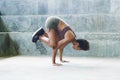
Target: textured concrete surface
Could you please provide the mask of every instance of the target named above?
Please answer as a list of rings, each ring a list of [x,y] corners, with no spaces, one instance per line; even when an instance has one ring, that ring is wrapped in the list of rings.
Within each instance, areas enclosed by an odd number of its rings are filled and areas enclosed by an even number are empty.
[[[19,49],[22,55],[40,55],[40,53],[38,49],[36,49],[36,45],[31,42],[31,36],[34,31],[41,26],[45,29],[44,24],[45,26],[45,21],[48,16],[54,15],[59,16],[65,20],[71,27],[75,32],[77,36],[77,38],[81,38],[86,39],[90,42],[90,51],[86,52],[82,52],[74,51],[70,46],[71,44],[66,47],[65,52],[65,54],[69,54],[69,52],[72,52],[70,53],[71,55],[86,56],[90,56],[109,57],[119,57],[120,55],[120,48],[119,50],[120,44],[120,13],[120,0],[0,0],[0,11],[3,15],[1,17],[6,26],[11,32],[9,32],[9,33],[13,40],[17,41],[19,45]],[[47,54],[51,54],[51,49],[46,46],[47,49],[49,53]],[[0,31],[0,38],[2,37],[1,34],[7,34],[5,33],[1,33]]]
[[[71,80],[120,80],[120,59],[112,58],[113,59],[107,58],[90,58],[72,57],[64,57],[65,60],[69,60],[71,62],[69,63],[64,63],[63,66],[52,66],[51,63],[51,57],[36,57],[20,56],[16,56],[18,57],[4,58],[0,59],[0,80],[68,80],[66,79]],[[57,57],[57,62],[59,62],[58,58]]]

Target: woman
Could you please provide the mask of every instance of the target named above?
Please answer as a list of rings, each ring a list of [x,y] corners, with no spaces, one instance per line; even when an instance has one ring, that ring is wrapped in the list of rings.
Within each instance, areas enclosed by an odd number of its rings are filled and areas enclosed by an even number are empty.
[[[63,50],[66,45],[72,42],[73,45],[73,49],[78,50],[89,50],[89,42],[87,40],[81,39],[76,39],[76,35],[75,34],[70,27],[65,21],[58,17],[52,16],[50,17],[48,17],[46,21],[45,25],[47,29],[46,32],[42,29],[44,28],[40,28],[33,33],[32,37],[32,41],[35,42],[38,40],[40,40],[47,44],[48,46],[52,47],[53,51],[52,54],[52,64],[56,66],[58,66],[62,65],[58,63],[57,64],[55,60],[57,51],[59,50],[60,56],[60,61],[63,62],[69,62],[64,60],[63,61],[62,56]]]

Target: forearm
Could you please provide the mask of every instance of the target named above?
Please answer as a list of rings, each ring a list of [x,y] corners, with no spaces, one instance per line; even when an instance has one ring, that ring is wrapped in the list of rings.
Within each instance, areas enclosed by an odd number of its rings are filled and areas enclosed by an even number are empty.
[[[59,52],[60,61],[62,61],[62,60],[63,48],[61,48],[60,47]]]
[[[52,57],[52,64],[56,64],[56,61],[54,60],[56,60],[57,48],[53,48]]]
[[[59,54],[60,60],[62,62],[68,62],[70,61],[63,60],[62,55],[63,57],[63,49],[65,48],[61,48],[60,47],[59,52],[60,56]]]

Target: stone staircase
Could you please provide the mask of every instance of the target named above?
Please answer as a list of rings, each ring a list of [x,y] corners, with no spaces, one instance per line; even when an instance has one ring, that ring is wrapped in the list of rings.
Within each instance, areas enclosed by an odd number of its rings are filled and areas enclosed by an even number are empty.
[[[77,36],[77,38],[81,38],[86,39],[90,42],[90,50],[88,51],[76,51],[72,49],[71,44],[69,44],[66,48],[64,52],[65,55],[77,56],[81,56],[102,57],[119,57],[120,55],[120,48],[119,50],[120,44],[120,14],[119,16],[120,10],[120,0],[1,0],[0,3],[0,8],[1,12],[3,15],[1,17],[9,30],[12,32],[9,32],[9,33],[12,39],[18,42],[19,46],[19,50],[21,51],[22,55],[39,55],[41,54],[34,44],[31,41],[31,36],[34,31],[41,26],[45,29],[46,29],[44,26],[46,18],[49,16],[51,16],[55,15],[60,17],[64,19],[67,23],[71,25],[71,27],[75,32]],[[51,49],[44,44],[43,44],[46,48],[48,53],[46,53],[51,55]],[[6,34],[6,32],[0,32],[0,34]]]

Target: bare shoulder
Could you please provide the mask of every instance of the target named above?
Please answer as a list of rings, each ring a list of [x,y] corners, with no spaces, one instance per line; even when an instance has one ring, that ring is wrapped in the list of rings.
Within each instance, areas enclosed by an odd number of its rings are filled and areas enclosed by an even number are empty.
[[[75,37],[74,33],[70,30],[68,30],[65,34],[65,38],[71,40],[73,40]]]

